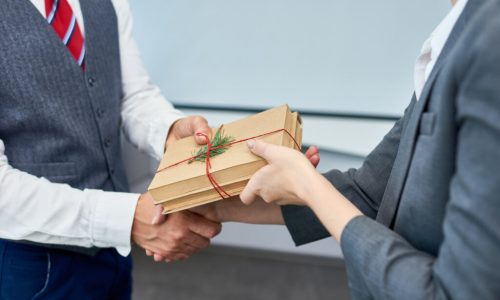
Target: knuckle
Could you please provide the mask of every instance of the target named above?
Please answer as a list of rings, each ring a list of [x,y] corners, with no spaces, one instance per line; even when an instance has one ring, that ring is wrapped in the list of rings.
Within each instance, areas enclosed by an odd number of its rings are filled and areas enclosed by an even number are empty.
[[[207,248],[210,244],[210,240],[208,239],[200,243],[200,247],[201,245],[200,249],[196,249],[198,250],[201,250],[203,248]]]
[[[152,232],[148,233],[145,237],[146,240],[148,241],[152,241],[156,239],[157,237],[156,233]]]
[[[181,231],[176,231],[172,233],[172,239],[177,242],[182,241],[184,237],[184,233]]]
[[[217,224],[217,225],[215,229],[215,233],[214,237],[215,236],[221,233],[222,229],[222,224]]]
[[[170,251],[174,252],[178,252],[180,249],[178,245],[169,245],[171,246],[167,249]]]
[[[203,116],[199,115],[195,115],[194,117],[193,115],[193,120],[198,123],[205,123],[206,121],[206,120]]]
[[[208,234],[210,238],[212,238],[216,236],[221,232],[222,226],[220,224],[216,224],[218,225],[213,226],[208,229]]]

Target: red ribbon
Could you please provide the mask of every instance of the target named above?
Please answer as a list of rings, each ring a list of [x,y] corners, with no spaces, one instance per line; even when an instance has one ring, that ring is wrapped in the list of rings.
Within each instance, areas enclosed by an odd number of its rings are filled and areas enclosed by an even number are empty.
[[[208,179],[213,187],[218,193],[222,199],[225,199],[231,197],[215,180],[210,172],[211,166],[210,159],[211,151],[222,148],[225,148],[235,144],[241,143],[250,140],[269,135],[280,132],[285,132],[293,141],[296,148],[300,151],[300,146],[290,132],[284,128],[280,129],[269,132],[251,137],[242,139],[229,143],[215,147],[212,146],[210,139],[208,135],[204,133],[198,133],[195,135],[205,137],[207,141],[207,149],[206,153],[201,153],[197,155],[187,158],[172,164],[158,170],[156,173],[159,173],[165,170],[181,164],[187,162],[191,161],[204,154],[206,154],[206,158],[205,162],[206,166],[206,175]],[[222,124],[219,130],[224,126]]]

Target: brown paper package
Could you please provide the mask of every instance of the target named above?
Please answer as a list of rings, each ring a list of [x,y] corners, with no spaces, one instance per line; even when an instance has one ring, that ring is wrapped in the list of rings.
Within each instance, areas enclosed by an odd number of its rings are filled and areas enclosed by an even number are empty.
[[[164,208],[164,213],[170,213],[217,201],[222,199],[220,195],[210,182],[206,173],[206,163],[197,161],[182,163],[174,166],[170,166],[191,156],[201,147],[195,143],[193,136],[176,141],[169,146],[148,189],[157,204],[161,204]],[[240,142],[230,146],[224,153],[210,158],[210,172],[212,176],[225,192],[232,196],[239,195],[246,185],[251,176],[262,167],[266,165],[266,161],[250,152],[245,142]],[[224,134],[232,137],[237,141],[257,136],[278,130],[284,129],[292,135],[301,147],[302,133],[302,122],[297,112],[292,113],[288,105],[283,105],[227,124],[223,126]],[[258,138],[266,142],[291,148],[296,148],[294,140],[284,131],[278,131]],[[212,128],[212,136],[214,136],[218,128]]]

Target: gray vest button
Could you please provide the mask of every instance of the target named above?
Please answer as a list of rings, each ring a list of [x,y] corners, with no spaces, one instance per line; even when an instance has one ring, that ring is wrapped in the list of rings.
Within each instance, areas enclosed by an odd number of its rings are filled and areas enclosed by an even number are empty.
[[[104,146],[107,148],[111,146],[111,140],[110,138],[106,138],[104,141]]]
[[[95,83],[95,79],[93,77],[89,77],[88,80],[88,84],[92,87],[93,87]]]

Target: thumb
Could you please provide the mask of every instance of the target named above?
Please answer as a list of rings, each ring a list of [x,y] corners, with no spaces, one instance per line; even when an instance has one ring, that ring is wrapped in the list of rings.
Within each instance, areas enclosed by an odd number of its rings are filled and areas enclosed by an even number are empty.
[[[167,218],[167,216],[163,214],[163,208],[161,205],[157,205],[155,208],[155,214],[152,221],[152,225],[159,225],[165,222]]]
[[[195,135],[195,140],[199,145],[205,144],[208,142],[207,137],[210,138],[211,132],[208,122],[204,117],[198,116],[193,116],[190,123],[192,133]]]
[[[273,160],[275,149],[276,146],[262,141],[260,140],[249,140],[248,142],[247,140],[247,145],[251,152],[258,156],[262,157],[264,159],[269,162]]]

